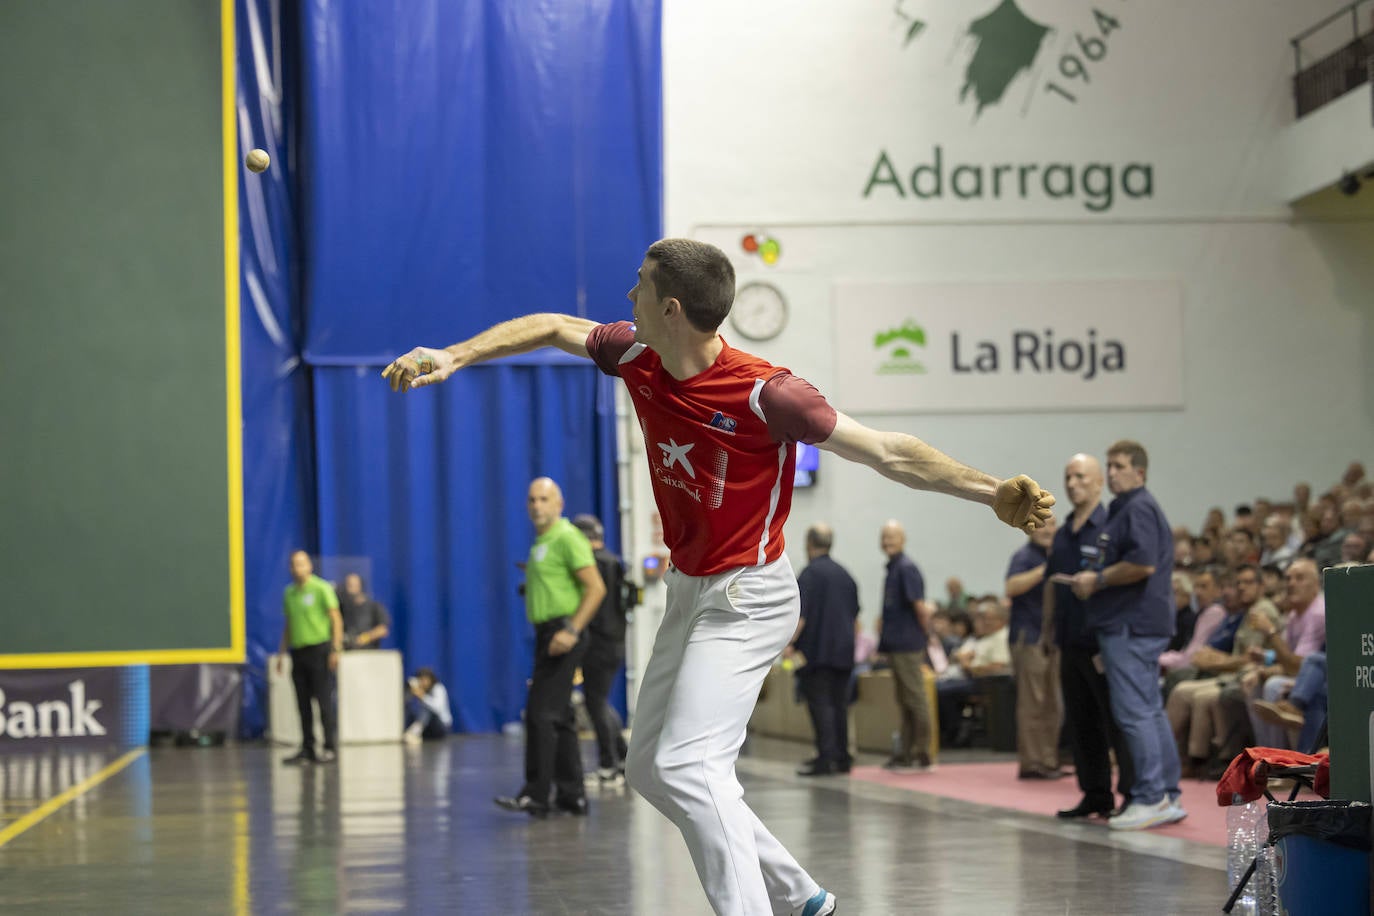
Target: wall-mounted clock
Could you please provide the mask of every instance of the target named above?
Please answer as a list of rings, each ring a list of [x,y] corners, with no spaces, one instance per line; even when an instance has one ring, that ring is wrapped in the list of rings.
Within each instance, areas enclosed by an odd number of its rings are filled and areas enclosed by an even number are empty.
[[[776,337],[785,328],[788,318],[786,302],[780,290],[771,283],[755,281],[746,283],[738,287],[730,315],[731,325],[740,335],[751,340],[762,341]]]

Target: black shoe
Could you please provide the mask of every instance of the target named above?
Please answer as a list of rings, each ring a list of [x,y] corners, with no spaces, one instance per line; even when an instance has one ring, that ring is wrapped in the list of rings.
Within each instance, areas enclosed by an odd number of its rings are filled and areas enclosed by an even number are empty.
[[[1074,808],[1057,811],[1056,816],[1061,819],[1074,819],[1085,818],[1095,815],[1105,818],[1111,816],[1113,812],[1110,803],[1102,804],[1094,804],[1085,798]]]
[[[1033,769],[1023,769],[1018,772],[1017,778],[1021,780],[1057,780],[1063,778],[1068,774],[1061,770],[1048,771]]]
[[[576,798],[556,798],[553,806],[556,811],[567,814],[579,817],[583,817],[587,816],[589,808],[586,797],[578,797]]]
[[[795,771],[797,776],[808,777],[834,775],[840,772],[839,766],[835,762],[817,760],[805,763]]]
[[[313,753],[301,751],[296,754],[281,761],[285,765],[294,766],[312,764],[318,761]]]
[[[840,762],[836,765],[838,773],[847,774],[851,772],[852,764],[852,760],[848,759]]]
[[[493,800],[497,806],[509,811],[518,812],[524,812],[535,818],[546,818],[549,814],[549,806],[539,804],[529,795],[520,795],[513,797],[498,796]]]

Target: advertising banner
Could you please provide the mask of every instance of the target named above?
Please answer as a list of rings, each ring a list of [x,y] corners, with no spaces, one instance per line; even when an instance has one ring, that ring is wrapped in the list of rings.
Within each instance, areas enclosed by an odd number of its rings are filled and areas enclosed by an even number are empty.
[[[20,750],[114,745],[128,747],[146,744],[148,732],[148,670],[146,666],[20,670],[0,670],[0,754]]]
[[[835,287],[836,407],[851,413],[988,412],[1017,410],[1177,409],[1183,407],[1181,298],[1176,283],[1157,280],[1112,280],[1033,284],[928,285],[905,282],[838,282]]]

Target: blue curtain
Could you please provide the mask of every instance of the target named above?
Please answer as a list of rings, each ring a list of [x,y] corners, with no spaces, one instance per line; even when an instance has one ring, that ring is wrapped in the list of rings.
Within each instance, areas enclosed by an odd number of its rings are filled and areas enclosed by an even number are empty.
[[[296,19],[271,0],[241,0],[236,4],[237,121],[240,158],[255,147],[268,151],[274,165],[260,176],[243,172],[239,184],[241,341],[247,662],[245,669],[242,727],[245,737],[261,736],[266,724],[266,657],[278,648],[282,628],[281,591],[287,578],[285,561],[292,549],[314,548],[313,462],[308,374],[300,357],[304,328],[299,289],[297,211],[299,173],[296,162]]]
[[[444,346],[507,318],[535,311],[560,311],[606,320],[627,316],[627,292],[644,251],[661,228],[661,123],[660,0],[582,0],[570,4],[523,0],[374,0],[308,0],[304,7],[305,138],[311,185],[307,206],[307,360],[314,365],[378,365],[418,344]]]
[[[442,386],[396,396],[380,381],[376,368],[325,368],[316,372],[316,413],[321,551],[328,555],[366,556],[373,560],[373,590],[390,602],[395,627],[392,641],[404,651],[408,666],[430,665],[449,686],[457,730],[490,731],[519,718],[533,655],[533,637],[517,590],[533,534],[524,506],[529,481],[538,476],[552,476],[563,489],[568,513],[591,512],[610,521],[616,520],[614,382],[582,364],[550,363],[491,364],[458,373]]]

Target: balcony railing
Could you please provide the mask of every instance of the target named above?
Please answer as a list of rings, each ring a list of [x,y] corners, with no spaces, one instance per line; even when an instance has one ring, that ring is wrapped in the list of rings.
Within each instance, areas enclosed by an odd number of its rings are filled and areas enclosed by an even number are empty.
[[[1374,0],[1357,0],[1291,39],[1295,60],[1294,91],[1297,117],[1301,117],[1370,81],[1371,61],[1374,56]]]

